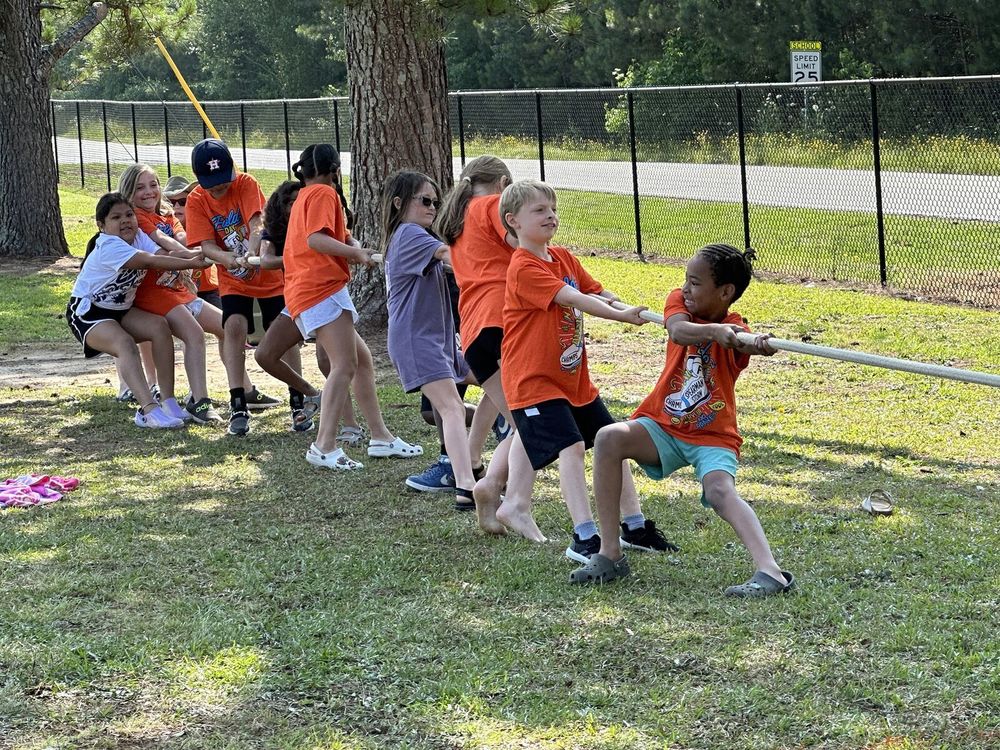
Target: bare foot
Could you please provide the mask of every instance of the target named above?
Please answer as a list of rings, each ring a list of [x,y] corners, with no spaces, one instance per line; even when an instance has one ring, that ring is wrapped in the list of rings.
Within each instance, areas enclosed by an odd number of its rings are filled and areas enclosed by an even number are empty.
[[[530,511],[516,509],[510,502],[504,502],[496,511],[496,519],[509,529],[534,542],[541,543],[548,541],[538,527]]]
[[[476,483],[473,492],[476,508],[477,520],[481,529],[488,534],[501,535],[506,535],[506,527],[497,520],[497,511],[501,504],[500,487],[495,481],[491,481],[487,476]]]

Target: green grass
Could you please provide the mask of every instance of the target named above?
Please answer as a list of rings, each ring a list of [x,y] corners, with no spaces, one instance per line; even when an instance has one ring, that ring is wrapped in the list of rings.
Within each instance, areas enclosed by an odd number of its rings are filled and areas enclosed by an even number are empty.
[[[282,412],[259,417],[249,438],[234,442],[215,428],[163,433],[136,430],[101,382],[0,388],[0,476],[36,470],[80,476],[84,484],[64,501],[44,508],[0,512],[0,746],[14,748],[414,748],[650,749],[657,748],[962,748],[995,746],[1000,738],[1000,645],[996,639],[1000,509],[999,408],[989,389],[781,354],[754,362],[737,387],[745,448],[738,485],[757,510],[778,557],[800,582],[800,594],[768,602],[728,602],[719,592],[749,574],[748,558],[727,526],[698,504],[698,487],[687,470],[659,483],[637,477],[645,509],[683,549],[670,557],[633,556],[633,578],[602,589],[577,590],[564,583],[571,566],[560,555],[571,528],[553,471],[542,472],[536,491],[537,517],[554,546],[484,537],[443,498],[407,493],[401,481],[424,462],[369,461],[362,476],[322,474],[302,460],[310,437],[287,433]],[[994,313],[907,301],[843,290],[754,282],[737,308],[755,325],[787,337],[996,372],[1000,354]],[[624,417],[653,384],[662,361],[662,331],[589,321],[592,376],[614,412]],[[679,268],[586,257],[587,269],[622,296],[655,307],[682,276]],[[379,386],[389,426],[432,450],[435,438],[417,417],[416,401],[387,374]],[[899,509],[890,519],[872,519],[856,510],[862,498],[876,487],[892,490]],[[16,333],[37,313],[58,314],[55,298],[11,318]],[[24,299],[13,275],[1,274],[1,299]]]
[[[984,305],[995,305],[1000,291],[1000,278],[991,248],[997,226],[988,222],[887,215],[885,222],[888,290]],[[868,213],[775,207],[754,205],[750,210],[752,242],[759,254],[758,270],[787,276],[862,285],[880,284],[877,235],[874,215]],[[646,197],[640,199],[643,251],[651,257],[682,261],[696,248],[710,241],[724,241],[743,246],[742,214],[740,205]],[[635,252],[633,197],[596,192],[560,190],[561,229],[558,240],[583,252]],[[75,196],[70,216],[75,217],[89,197],[101,194],[107,182],[90,179],[84,191],[66,181],[63,196]],[[71,249],[91,236],[89,218],[81,223],[74,219],[69,225]],[[286,178],[284,171],[254,171],[267,194]],[[189,174],[180,164],[173,171]]]
[[[992,140],[958,135],[897,139],[883,138],[880,142],[881,162],[883,170],[890,171],[993,175],[1000,158],[1000,144]],[[745,144],[747,164],[751,166],[800,167],[838,169],[873,169],[874,160],[871,141],[838,141],[831,138],[782,133],[752,134],[746,136]],[[637,136],[637,159],[642,162],[676,162],[698,164],[739,164],[739,144],[737,136],[717,137],[702,133],[688,139],[656,139],[644,137],[640,131]],[[627,161],[631,159],[627,130],[618,137],[609,134],[608,140],[592,140],[576,138],[547,138],[544,143],[545,160],[594,161]],[[470,136],[465,139],[466,154],[492,153],[504,158],[538,159],[538,139],[505,135],[501,136]],[[455,140],[452,151],[458,155],[460,144]]]

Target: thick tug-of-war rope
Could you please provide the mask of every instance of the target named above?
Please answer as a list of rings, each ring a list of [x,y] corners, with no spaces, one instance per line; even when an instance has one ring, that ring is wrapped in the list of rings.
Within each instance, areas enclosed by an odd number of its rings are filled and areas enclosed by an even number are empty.
[[[246,262],[250,265],[257,266],[261,265],[261,257],[254,255],[246,257]],[[379,264],[383,263],[383,254],[376,253],[371,256],[373,262]]]
[[[919,362],[900,358],[887,357],[868,353],[811,344],[777,338],[768,338],[767,344],[777,350],[809,355],[864,365],[977,384],[1000,388],[1000,375]],[[648,311],[640,312],[641,318],[664,326],[664,316]],[[742,332],[736,335],[743,344],[754,345],[758,335]],[[611,305],[619,309],[625,309],[630,306],[616,302]]]

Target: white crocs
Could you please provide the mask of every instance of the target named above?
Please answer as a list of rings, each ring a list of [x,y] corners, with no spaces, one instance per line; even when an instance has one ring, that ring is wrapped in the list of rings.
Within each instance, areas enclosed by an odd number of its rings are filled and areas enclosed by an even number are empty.
[[[361,469],[365,466],[363,464],[348,457],[342,449],[338,448],[331,452],[327,453],[321,452],[313,442],[306,454],[306,458],[307,462],[317,467],[326,468],[342,471],[349,471]]]
[[[423,447],[409,444],[399,437],[395,437],[390,441],[371,439],[367,451],[370,457],[392,457],[409,458],[423,455]]]

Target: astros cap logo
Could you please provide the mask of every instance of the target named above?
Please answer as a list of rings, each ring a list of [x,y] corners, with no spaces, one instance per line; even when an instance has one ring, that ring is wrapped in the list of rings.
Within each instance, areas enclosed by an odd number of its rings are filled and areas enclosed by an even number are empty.
[[[218,171],[221,167],[220,161],[217,159],[212,159],[208,161],[208,166],[210,171]]]

